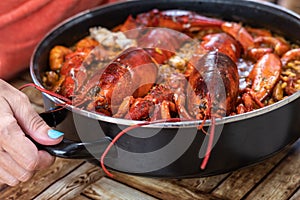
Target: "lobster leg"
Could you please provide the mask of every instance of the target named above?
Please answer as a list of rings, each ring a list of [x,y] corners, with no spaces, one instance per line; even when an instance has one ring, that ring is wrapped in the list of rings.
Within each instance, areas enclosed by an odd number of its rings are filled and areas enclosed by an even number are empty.
[[[280,56],[281,56],[289,50],[290,50],[290,45],[284,40],[283,39],[269,36],[261,36],[254,39],[255,46],[259,46],[263,45],[264,46],[268,46],[272,49],[274,53]]]

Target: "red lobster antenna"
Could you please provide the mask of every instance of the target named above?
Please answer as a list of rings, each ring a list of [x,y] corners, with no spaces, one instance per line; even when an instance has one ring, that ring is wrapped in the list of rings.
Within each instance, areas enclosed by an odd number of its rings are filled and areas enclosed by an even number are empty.
[[[57,98],[64,101],[66,104],[70,104],[71,106],[72,102],[70,99],[69,99],[61,95],[54,92],[48,90],[44,88],[33,83],[28,83],[23,85],[18,89],[21,90],[22,90],[27,87],[33,87],[42,92]]]
[[[190,121],[190,119],[176,118],[169,118],[171,119],[167,119],[152,121],[150,121],[134,125],[131,126],[126,128],[117,134],[110,143],[105,150],[101,156],[100,161],[101,166],[103,170],[109,177],[113,177],[113,174],[108,171],[104,163],[104,160],[109,151],[118,140],[125,134],[129,131],[142,126],[148,125],[161,123],[168,122],[175,122],[186,121]],[[212,121],[212,127],[209,136],[209,140],[204,159],[203,160],[200,167],[203,171],[205,169],[209,159],[212,148],[214,136],[215,126],[215,119],[213,116]]]
[[[109,151],[116,142],[125,134],[129,131],[142,126],[161,123],[170,122],[190,121],[190,119],[178,118],[172,118],[168,119],[165,119],[153,121],[149,121],[142,123],[130,126],[120,132],[116,135],[108,146],[107,146],[100,159],[100,163],[103,170],[109,177],[113,177],[113,174],[110,173],[106,167],[104,163],[104,160]],[[215,117],[212,117],[211,120],[212,125],[211,130],[209,134],[209,140],[206,151],[205,156],[201,164],[201,169],[203,170],[205,169],[209,159],[212,148],[214,136],[215,128]],[[19,90],[22,90],[27,87],[33,87],[42,92],[57,98],[64,101],[66,104],[70,104],[71,106],[72,101],[69,99],[61,95],[54,92],[48,90],[33,83],[27,83],[20,87]],[[202,132],[207,133],[202,129],[203,127],[206,119],[206,117],[198,127],[198,129],[204,131]],[[211,108],[211,103],[209,99],[209,111]]]

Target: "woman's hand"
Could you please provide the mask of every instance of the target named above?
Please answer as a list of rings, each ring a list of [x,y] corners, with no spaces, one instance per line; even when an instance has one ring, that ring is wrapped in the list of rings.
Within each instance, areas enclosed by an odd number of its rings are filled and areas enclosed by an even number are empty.
[[[24,182],[30,179],[33,175],[35,171],[47,168],[54,162],[55,158],[46,152],[37,149],[37,147],[24,135],[28,135],[39,143],[46,145],[53,145],[59,143],[62,139],[63,133],[51,129],[34,110],[31,105],[27,96],[7,83],[0,79],[0,156],[0,183],[5,183],[11,186],[15,186],[20,182]]]

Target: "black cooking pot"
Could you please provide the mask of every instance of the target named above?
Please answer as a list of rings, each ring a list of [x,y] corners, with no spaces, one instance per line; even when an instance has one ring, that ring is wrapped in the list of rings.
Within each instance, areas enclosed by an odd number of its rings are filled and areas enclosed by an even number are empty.
[[[169,122],[144,126],[130,131],[119,139],[105,159],[106,165],[111,169],[132,174],[155,177],[196,177],[212,175],[223,173],[256,163],[272,155],[298,139],[300,135],[300,116],[297,111],[300,107],[300,91],[287,98],[274,104],[255,111],[239,115],[226,117],[217,120],[216,133],[214,144],[209,161],[205,169],[200,168],[206,148],[208,138],[201,130],[197,130],[198,121]],[[42,74],[48,70],[48,59],[50,49],[57,45],[71,46],[76,42],[89,34],[89,27],[103,26],[110,29],[124,22],[128,15],[134,15],[157,8],[161,10],[172,9],[192,10],[202,15],[220,18],[229,21],[237,21],[255,27],[262,27],[284,36],[293,42],[299,44],[300,34],[300,17],[294,13],[270,3],[261,3],[250,1],[222,0],[145,0],[141,1],[130,1],[109,5],[84,12],[62,23],[48,34],[37,47],[31,61],[31,74],[35,84],[42,86]],[[70,105],[58,110],[53,110],[61,101],[51,96],[44,94],[45,108],[50,111],[41,114],[50,125],[65,133],[65,140],[59,145],[48,147],[43,147],[54,155],[67,158],[84,158],[99,165],[98,159],[108,144],[119,132],[127,127],[141,122],[136,121],[112,118],[78,109]],[[210,126],[210,120],[206,120],[204,129],[208,130]]]

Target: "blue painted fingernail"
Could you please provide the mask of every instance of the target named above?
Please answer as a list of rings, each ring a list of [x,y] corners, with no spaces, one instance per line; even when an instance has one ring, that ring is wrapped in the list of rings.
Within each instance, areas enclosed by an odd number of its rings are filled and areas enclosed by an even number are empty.
[[[52,139],[56,139],[64,135],[64,133],[53,129],[50,129],[48,132],[48,136]]]

